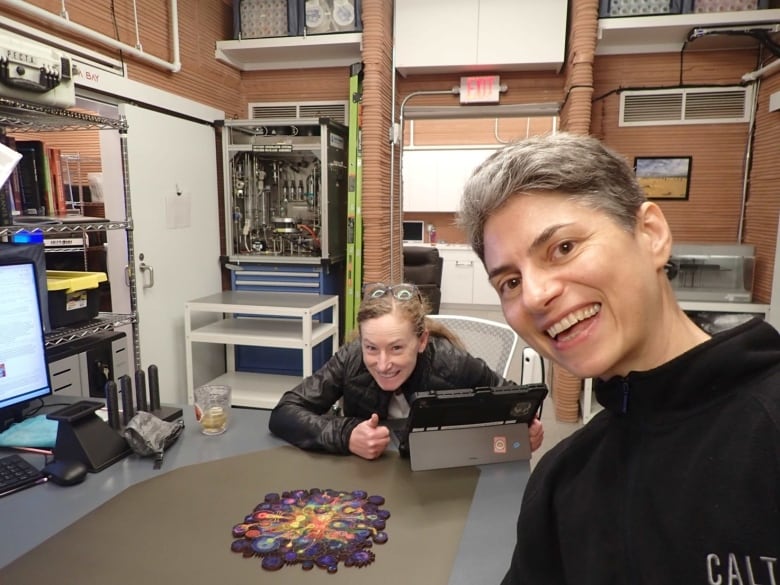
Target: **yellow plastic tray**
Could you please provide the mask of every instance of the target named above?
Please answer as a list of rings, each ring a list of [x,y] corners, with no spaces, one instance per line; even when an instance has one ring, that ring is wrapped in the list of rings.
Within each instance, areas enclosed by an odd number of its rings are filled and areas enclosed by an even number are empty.
[[[49,292],[58,291],[63,291],[68,294],[77,291],[97,288],[100,283],[107,280],[107,275],[103,272],[60,271],[51,271],[47,270],[47,288]]]

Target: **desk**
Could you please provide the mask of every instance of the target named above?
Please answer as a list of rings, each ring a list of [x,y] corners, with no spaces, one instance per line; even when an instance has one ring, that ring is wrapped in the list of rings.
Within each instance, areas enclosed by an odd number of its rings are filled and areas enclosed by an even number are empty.
[[[231,426],[224,435],[210,438],[199,433],[191,408],[184,407],[185,430],[179,440],[166,453],[162,470],[154,471],[151,459],[132,455],[96,474],[90,474],[82,485],[64,488],[51,484],[43,484],[0,499],[0,520],[4,528],[0,537],[0,568],[6,565],[133,485],[180,467],[287,445],[270,434],[267,427],[269,411],[233,408]],[[477,583],[499,583],[508,567],[515,541],[515,527],[523,490],[528,478],[530,464],[526,462],[481,466],[479,478],[449,580],[449,585],[473,585]],[[370,578],[371,567],[359,571],[362,577],[378,582],[383,580]],[[409,562],[435,562],[435,559],[420,557]],[[40,466],[43,457],[30,455],[30,460]],[[377,462],[358,460],[368,469]],[[282,571],[301,572],[299,567],[285,567]],[[389,526],[389,535],[393,539],[392,522]],[[290,489],[314,486],[284,486]],[[134,559],[132,551],[128,551],[128,559]],[[181,562],[192,563],[193,559],[182,559]],[[405,460],[398,463],[408,465]]]

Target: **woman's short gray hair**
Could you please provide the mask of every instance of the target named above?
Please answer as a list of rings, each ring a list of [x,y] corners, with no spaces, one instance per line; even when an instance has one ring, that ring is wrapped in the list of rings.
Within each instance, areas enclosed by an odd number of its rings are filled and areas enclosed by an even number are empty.
[[[588,207],[602,211],[627,230],[633,231],[638,210],[646,198],[636,179],[634,170],[623,157],[606,147],[595,137],[565,133],[551,135],[534,136],[511,143],[496,152],[475,169],[465,185],[457,224],[466,232],[469,242],[479,257],[484,261],[484,227],[487,220],[514,196],[548,191],[568,195],[570,199]]]

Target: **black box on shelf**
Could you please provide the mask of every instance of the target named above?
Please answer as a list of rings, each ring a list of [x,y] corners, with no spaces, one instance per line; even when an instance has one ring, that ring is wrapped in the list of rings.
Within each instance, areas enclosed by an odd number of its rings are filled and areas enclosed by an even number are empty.
[[[683,11],[683,0],[600,0],[599,13],[599,17],[630,17],[669,14],[681,14]]]
[[[362,32],[361,7],[360,0],[298,0],[299,27],[297,35],[308,35],[353,32]]]
[[[234,0],[233,6],[234,34],[234,39],[249,39],[273,37],[294,36],[298,34],[298,0]]]
[[[769,0],[600,0],[599,11],[599,17],[628,17],[673,14],[704,13],[742,11],[765,9],[769,8]]]
[[[107,278],[106,274],[101,272],[53,271],[47,270],[48,303],[50,323],[53,328],[64,327],[78,324],[96,317],[99,311],[100,303],[100,283],[105,282]]]
[[[725,12],[734,11],[746,11],[769,8],[769,4],[768,0],[684,0],[683,11],[697,13]]]

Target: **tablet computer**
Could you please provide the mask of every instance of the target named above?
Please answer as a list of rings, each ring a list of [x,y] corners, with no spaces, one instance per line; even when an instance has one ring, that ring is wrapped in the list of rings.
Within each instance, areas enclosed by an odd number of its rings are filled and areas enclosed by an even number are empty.
[[[445,390],[431,390],[418,392],[413,395],[408,418],[401,425],[397,421],[391,427],[401,455],[410,457],[413,470],[431,469],[526,459],[531,455],[528,437],[528,426],[534,418],[540,416],[543,402],[548,393],[546,384],[530,384]]]

